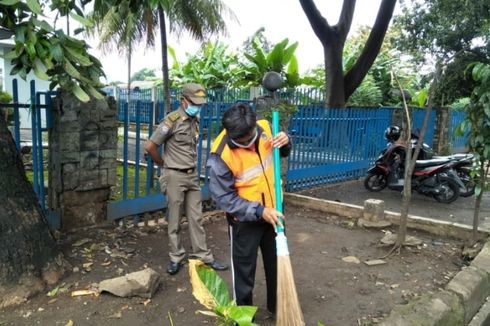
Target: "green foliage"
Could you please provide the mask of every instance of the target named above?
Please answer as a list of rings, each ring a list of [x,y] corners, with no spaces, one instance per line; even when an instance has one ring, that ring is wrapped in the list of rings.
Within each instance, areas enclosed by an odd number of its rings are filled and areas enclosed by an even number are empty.
[[[465,119],[457,129],[459,135],[469,133],[468,140],[468,144],[470,151],[475,153],[475,162],[479,162],[473,173],[480,176],[484,175],[483,167],[490,162],[490,65],[479,63],[473,65],[471,70],[473,79],[478,83],[472,94],[470,103],[466,108],[467,114]],[[483,189],[489,188],[489,184],[485,182],[486,178],[480,178],[481,182],[477,185],[477,194]]]
[[[0,104],[7,104],[11,102],[12,101],[12,97],[9,93],[2,91],[0,91]]]
[[[347,106],[380,106],[383,100],[383,96],[382,91],[371,74],[368,74],[360,85],[348,99]]]
[[[174,65],[170,71],[170,77],[175,88],[185,83],[192,82],[196,82],[201,84],[208,89],[216,89],[220,88],[231,87],[243,80],[245,72],[239,64],[237,54],[228,52],[228,46],[220,42],[213,43],[209,42],[203,46],[199,52],[193,55],[187,55],[187,62],[180,64],[174,59]]]
[[[307,71],[303,77],[302,80],[303,80],[303,84],[314,87],[315,88],[321,88],[325,89],[325,69],[324,65],[320,65],[316,67]]]
[[[449,105],[449,106],[452,110],[461,111],[465,110],[465,108],[469,106],[471,99],[468,97],[464,97],[456,100],[456,101]]]
[[[207,293],[203,293],[194,289],[193,293],[200,302],[203,298],[201,297],[210,295],[214,304],[213,311],[197,311],[200,313],[210,316],[215,317],[217,321],[216,325],[228,325],[251,326],[255,325],[252,320],[257,310],[257,307],[251,306],[237,306],[235,302],[230,299],[226,284],[216,272],[211,268],[205,265],[196,266],[198,277],[207,290]],[[195,286],[194,281],[191,276],[191,283]]]
[[[279,112],[280,120],[280,130],[288,130],[288,125],[290,120],[294,114],[298,112],[298,106],[291,104],[286,100],[282,100],[277,99],[275,100],[270,97],[266,96],[267,97],[260,97],[256,100],[257,102],[257,112],[260,116],[269,121],[272,121],[272,112],[275,111]]]
[[[480,39],[487,45],[490,38],[490,3],[486,0],[458,1],[444,0],[412,1],[402,2],[402,14],[395,19],[395,25],[401,29],[402,33],[397,40],[397,45],[410,53],[421,61],[427,60],[426,54],[432,54],[445,59],[460,51],[470,51],[476,46],[474,40]]]
[[[401,2],[402,14],[396,17],[394,26],[401,31],[400,36],[394,40],[396,45],[399,50],[410,55],[417,64],[424,64],[433,65],[434,58],[448,64],[434,96],[434,104],[439,105],[446,105],[453,102],[459,98],[469,96],[474,86],[473,81],[464,74],[464,70],[469,62],[477,61],[485,63],[490,63],[490,2],[486,0],[461,1],[445,0],[429,0],[425,1],[414,0]]]
[[[270,71],[275,71],[282,74],[285,78],[283,87],[294,87],[301,84],[302,82],[299,76],[298,61],[294,54],[294,53],[298,45],[297,41],[289,46],[289,41],[287,38],[274,45],[270,51],[267,51],[264,47],[259,37],[255,37],[251,43],[252,50],[254,51],[251,53],[244,52],[244,56],[248,63],[241,64],[245,73],[243,83],[247,86],[257,86],[261,85],[263,76]]]
[[[43,7],[37,0],[32,0],[25,2],[3,0],[0,5],[0,26],[8,30],[15,31],[14,39],[15,43],[14,49],[2,57],[7,60],[11,60],[12,68],[11,75],[19,75],[22,79],[26,79],[28,73],[32,71],[38,78],[51,81],[50,90],[59,85],[66,91],[74,93],[82,101],[89,101],[89,95],[98,98],[104,98],[98,90],[102,86],[99,81],[100,76],[104,76],[99,60],[88,53],[88,46],[85,41],[68,36],[61,30],[56,30],[48,23],[41,18]],[[73,9],[77,16],[83,15],[80,8],[76,7],[75,2],[69,2],[69,7],[57,8],[63,2],[53,2],[51,9],[60,10],[61,15],[65,15]]]
[[[154,69],[144,68],[136,72],[132,75],[130,80],[133,81],[138,81],[151,80],[156,78],[155,71]]]
[[[412,96],[419,90],[417,76],[414,71],[416,71],[410,62],[400,60],[400,53],[392,46],[393,42],[399,35],[399,30],[395,29],[391,29],[387,31],[380,51],[377,57],[363,81],[352,95],[348,99],[347,105],[352,106],[365,106],[396,105],[400,103],[399,96],[396,95],[397,91],[392,85],[391,71],[396,71],[398,78]],[[356,33],[347,39],[343,49],[343,70],[347,71],[351,69],[360,55],[369,36],[370,28],[363,26]],[[304,84],[319,88],[325,88],[325,77],[324,66],[322,65],[312,70],[308,71],[302,80]]]
[[[250,37],[244,42],[242,48],[245,53],[250,53],[254,52],[253,45],[251,44],[255,41],[254,40],[260,44],[262,48],[265,52],[269,52],[272,47],[271,43],[270,42],[266,37],[264,34],[266,28],[262,27],[261,27]]]
[[[12,97],[9,93],[2,91],[0,91],[0,107],[1,109],[1,104],[7,104],[11,102],[12,101]],[[13,122],[13,108],[4,108],[5,116],[8,125],[11,125]],[[0,119],[5,117],[0,116]]]
[[[475,86],[475,82],[471,76],[466,70],[466,67],[473,62],[479,62],[490,63],[490,57],[488,58],[480,51],[474,50],[474,52],[465,52],[456,54],[453,60],[450,61],[445,70],[444,74],[444,78],[441,82],[436,91],[436,96],[435,100],[439,105],[444,106],[455,101],[460,98],[465,97],[470,97],[471,93]]]

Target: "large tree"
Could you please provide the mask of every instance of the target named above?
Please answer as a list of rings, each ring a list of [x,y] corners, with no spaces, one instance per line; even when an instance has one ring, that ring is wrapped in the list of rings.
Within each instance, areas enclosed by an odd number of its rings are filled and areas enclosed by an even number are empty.
[[[311,25],[313,30],[322,44],[324,49],[325,75],[325,80],[327,96],[327,101],[326,105],[329,107],[344,107],[347,100],[361,83],[374,61],[381,47],[385,34],[390,22],[396,2],[396,0],[382,0],[376,19],[368,39],[364,47],[362,52],[350,69],[344,74],[342,67],[342,55],[345,42],[351,26],[356,0],[344,0],[338,23],[332,26],[328,22],[321,14],[312,0],[300,0],[301,5]]]
[[[42,209],[31,185],[27,180],[22,162],[12,137],[7,127],[5,119],[0,119],[0,199],[2,203],[0,207],[0,306],[4,305],[11,293],[7,285],[16,284],[24,276],[46,276],[48,271],[52,271],[51,267],[61,267],[62,256],[50,232]],[[17,74],[24,79],[31,70],[40,78],[49,79],[52,87],[59,86],[75,95],[82,100],[88,100],[90,95],[102,98],[97,88],[100,86],[99,77],[103,75],[99,61],[87,52],[88,46],[84,41],[68,36],[61,30],[54,29],[49,23],[43,20],[43,6],[36,0],[31,0],[26,2],[14,1],[3,1],[0,5],[0,29],[4,32],[11,32],[15,41],[13,49],[3,57],[7,60],[11,60],[13,68],[10,74]],[[83,22],[80,12],[69,12],[71,17]],[[74,7],[76,2],[70,2]],[[50,281],[57,281],[51,277]],[[52,8],[56,10],[54,3]]]
[[[401,2],[402,14],[395,18],[394,26],[401,32],[396,44],[400,50],[410,54],[419,65],[425,65],[429,67],[434,67],[434,61],[444,62],[446,66],[440,83],[436,92],[434,100],[436,105],[445,105],[451,103],[459,97],[470,96],[475,82],[463,72],[469,62],[478,61],[486,63],[490,62],[490,2],[486,0],[460,1],[446,0],[412,0]]]
[[[171,106],[168,55],[168,46],[167,37],[168,31],[179,35],[183,32],[187,32],[195,39],[199,41],[204,41],[213,34],[226,33],[226,25],[224,19],[227,15],[234,19],[236,18],[229,8],[220,0],[159,0],[155,1],[141,0],[95,0],[94,11],[100,10],[99,16],[103,17],[106,14],[103,12],[112,6],[119,6],[122,2],[127,2],[132,12],[141,12],[142,8],[152,7],[153,15],[147,15],[139,22],[148,33],[155,33],[155,25],[159,29],[160,33],[163,85],[163,89],[165,106],[165,110],[169,113]],[[147,40],[151,40],[154,38],[147,36]],[[147,42],[147,46],[152,46],[153,44]]]
[[[99,35],[99,46],[104,52],[108,53],[115,50],[120,54],[125,54],[127,58],[127,85],[128,95],[127,100],[130,100],[131,81],[134,80],[131,76],[131,63],[133,50],[139,43],[144,42],[148,48],[155,45],[155,35],[154,31],[157,27],[158,17],[156,12],[150,2],[139,2],[138,6],[134,6],[130,0],[121,0],[113,3],[112,1],[96,1],[93,11],[89,17],[94,21],[94,28],[89,29],[90,34],[97,32]]]

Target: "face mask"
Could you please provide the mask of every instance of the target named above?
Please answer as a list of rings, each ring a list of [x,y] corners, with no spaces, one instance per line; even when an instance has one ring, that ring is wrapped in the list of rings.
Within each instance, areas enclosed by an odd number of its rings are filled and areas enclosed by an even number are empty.
[[[201,109],[201,106],[198,106],[189,104],[185,111],[188,115],[193,117],[199,114]]]
[[[258,136],[257,128],[256,130],[255,128],[255,133],[254,135],[247,144],[241,143],[236,141],[231,138],[230,139],[231,142],[236,146],[242,148],[250,148],[255,142]]]

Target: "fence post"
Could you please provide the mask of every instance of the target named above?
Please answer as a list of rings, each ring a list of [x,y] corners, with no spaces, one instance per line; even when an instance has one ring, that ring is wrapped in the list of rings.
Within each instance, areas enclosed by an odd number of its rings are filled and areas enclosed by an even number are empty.
[[[157,89],[154,85],[151,89],[151,96],[152,108],[153,120],[155,123],[156,125],[158,122],[158,115],[159,117],[157,98],[158,94],[157,93]]]
[[[438,154],[444,154],[449,151],[449,125],[450,121],[449,116],[449,109],[446,107],[442,107],[436,110],[436,118],[434,135],[433,144],[434,151]]]

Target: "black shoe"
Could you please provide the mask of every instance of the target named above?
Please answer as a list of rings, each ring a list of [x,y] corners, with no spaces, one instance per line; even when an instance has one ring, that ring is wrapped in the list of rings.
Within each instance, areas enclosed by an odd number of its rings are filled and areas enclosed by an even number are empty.
[[[215,260],[213,261],[208,263],[204,263],[208,266],[214,269],[215,270],[219,271],[223,271],[228,269],[228,266],[219,262]]]
[[[177,274],[180,269],[180,263],[173,262],[169,262],[168,266],[167,267],[167,273],[171,275],[173,275]]]

